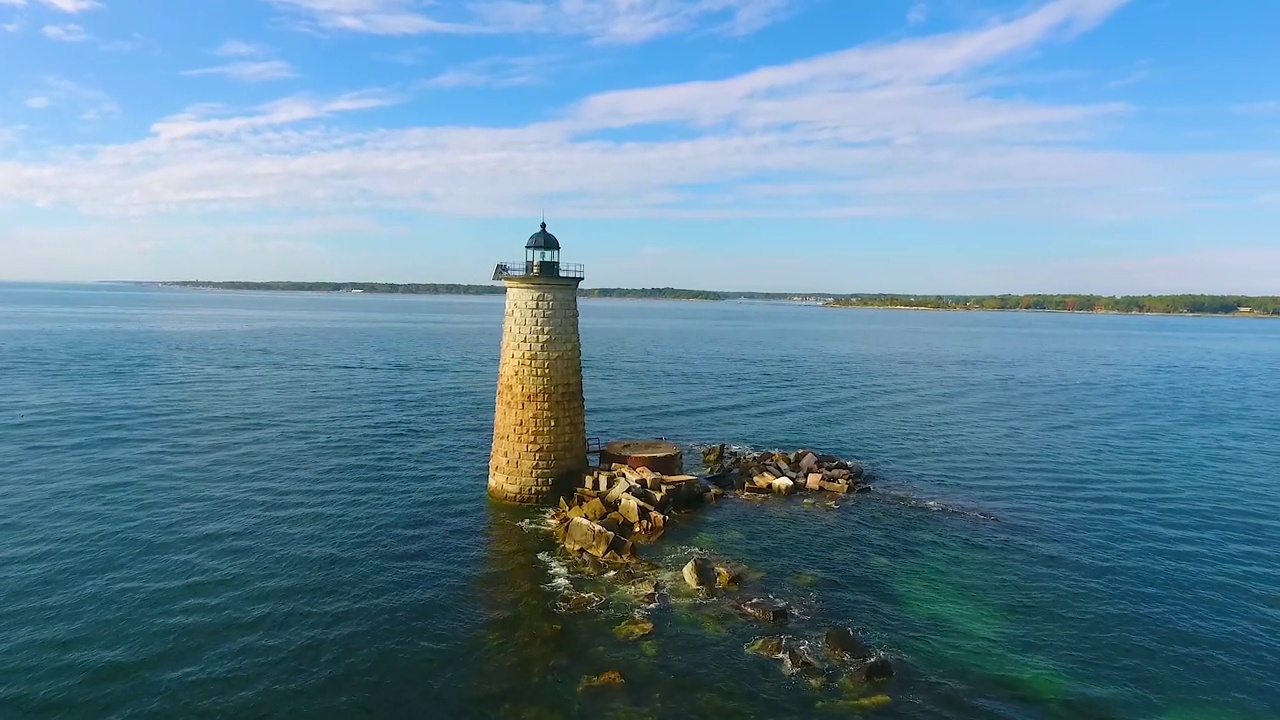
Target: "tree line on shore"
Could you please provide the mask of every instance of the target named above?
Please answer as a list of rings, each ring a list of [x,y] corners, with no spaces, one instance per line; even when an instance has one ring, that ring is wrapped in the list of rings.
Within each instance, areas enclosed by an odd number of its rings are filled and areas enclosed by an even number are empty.
[[[663,288],[583,288],[578,293],[583,297],[722,301],[732,299],[787,300],[799,297],[823,299],[832,307],[884,307],[950,310],[1047,310],[1051,311],[1171,314],[1238,314],[1244,312],[1260,315],[1280,316],[1280,296],[1201,295],[1163,295],[1119,296],[1046,294],[952,295],[913,296],[893,294],[812,294],[694,290],[667,287]],[[169,286],[226,290],[383,293],[387,294],[470,295],[500,295],[506,293],[503,286],[494,284],[474,285],[470,284],[323,282],[178,281],[159,284]]]
[[[941,296],[862,295],[835,297],[826,304],[839,307],[898,307],[952,310],[1041,310],[1071,312],[1095,312],[1169,314],[1228,314],[1249,313],[1263,315],[1280,315],[1280,296],[1177,295],[1110,296],[1041,294],[1021,295],[1007,294],[978,296]]]

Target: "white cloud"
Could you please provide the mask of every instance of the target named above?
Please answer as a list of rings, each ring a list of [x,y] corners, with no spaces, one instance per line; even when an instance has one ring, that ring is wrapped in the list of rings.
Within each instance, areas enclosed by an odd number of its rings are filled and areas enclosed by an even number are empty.
[[[96,0],[33,0],[55,10],[70,14],[75,14],[102,7],[101,3]],[[28,6],[28,0],[0,0],[0,6],[24,7]]]
[[[1232,109],[1236,114],[1267,117],[1276,116],[1280,116],[1280,101],[1262,101],[1235,105]]]
[[[1106,86],[1112,89],[1117,89],[1137,84],[1145,80],[1150,77],[1150,71],[1146,69],[1139,69],[1126,76],[1119,78],[1108,83]]]
[[[427,88],[486,87],[511,87],[541,83],[552,66],[558,63],[556,58],[532,56],[507,58],[503,57],[491,58],[465,65],[450,68],[439,74],[422,82],[421,86]]]
[[[12,22],[0,25],[0,29],[9,33],[16,33],[20,31],[22,27],[21,23],[16,20]]]
[[[929,11],[928,6],[925,2],[916,2],[909,10],[907,16],[907,22],[911,25],[916,25],[925,22],[928,18]]]
[[[181,114],[163,119],[151,126],[152,133],[160,139],[167,140],[207,136],[230,136],[327,117],[340,113],[384,107],[398,102],[397,98],[381,90],[375,90],[348,94],[326,100],[300,96],[286,98],[258,107],[256,113],[247,115],[234,115],[221,105],[196,106]]]
[[[256,82],[296,77],[297,73],[288,62],[277,60],[264,60],[260,61],[239,61],[217,66],[184,71],[180,74],[187,76],[201,76],[214,75],[247,82]]]
[[[113,98],[104,92],[83,86],[73,81],[57,77],[45,77],[44,82],[45,90],[41,95],[49,105],[56,101],[61,105],[77,108],[81,113],[80,118],[84,120],[94,120],[106,115],[118,113],[119,107]]]
[[[109,52],[130,52],[142,46],[144,42],[143,36],[138,33],[133,33],[128,40],[115,40],[102,43],[99,47],[104,51]]]
[[[38,0],[48,6],[66,13],[75,14],[103,7],[102,4],[96,0]]]
[[[214,54],[225,57],[251,57],[266,54],[266,50],[261,46],[237,40],[228,40],[214,50]]]
[[[1229,193],[1248,186],[1275,187],[1280,169],[1253,154],[1136,153],[1107,150],[1098,122],[1122,123],[1132,109],[1117,103],[1057,104],[990,94],[990,83],[974,78],[989,66],[1071,36],[1103,21],[1124,0],[1057,0],[1026,14],[975,30],[864,46],[720,79],[598,94],[563,108],[551,119],[517,127],[428,126],[354,130],[343,119],[348,113],[375,110],[402,100],[379,89],[333,97],[292,96],[248,110],[204,104],[154,123],[148,136],[126,143],[68,148],[37,161],[0,161],[0,203],[68,207],[95,214],[150,215],[171,212],[310,212],[328,207],[413,209],[443,214],[488,215],[523,213],[551,198],[561,214],[585,217],[848,217],[852,216],[1145,218],[1176,211],[1190,199],[1233,201]],[[667,128],[658,138],[639,139],[629,131],[649,124]]]
[[[309,25],[324,29],[387,35],[505,33],[544,33],[587,37],[600,42],[635,43],[670,34],[692,31],[709,26],[723,33],[738,35],[753,33],[782,17],[792,4],[792,0],[481,0],[467,5],[467,12],[457,19],[445,20],[423,13],[423,3],[412,0],[265,0],[302,18]]]
[[[90,35],[81,26],[74,24],[67,24],[63,25],[47,25],[43,27],[41,31],[44,36],[53,40],[67,42],[82,42],[90,39]]]
[[[46,96],[32,96],[25,101],[24,105],[29,108],[36,109],[42,109],[47,108],[50,104],[50,99]]]

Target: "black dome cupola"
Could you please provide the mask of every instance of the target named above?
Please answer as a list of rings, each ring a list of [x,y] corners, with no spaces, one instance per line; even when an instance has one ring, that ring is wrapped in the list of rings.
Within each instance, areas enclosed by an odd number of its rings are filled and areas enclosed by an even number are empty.
[[[547,226],[544,220],[540,225],[540,230],[531,235],[526,245],[527,250],[559,251],[561,248],[558,240],[554,235],[547,231]]]

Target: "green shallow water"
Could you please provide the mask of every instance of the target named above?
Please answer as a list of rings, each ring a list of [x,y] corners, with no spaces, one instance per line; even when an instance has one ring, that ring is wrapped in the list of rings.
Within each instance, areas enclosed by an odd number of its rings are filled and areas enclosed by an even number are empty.
[[[5,400],[0,423],[0,718],[810,718],[1280,718],[1274,671],[1280,664],[1280,479],[1274,443],[1280,397],[1280,323],[1208,319],[839,311],[785,305],[583,301],[581,318],[590,434],[607,438],[665,436],[688,445],[723,441],[762,449],[810,446],[867,463],[877,490],[829,510],[792,500],[728,501],[678,522],[648,556],[673,583],[692,552],[706,552],[747,565],[746,591],[785,598],[801,614],[785,632],[813,640],[831,625],[848,625],[895,661],[897,676],[860,696],[837,685],[816,691],[743,647],[766,632],[717,603],[679,593],[649,613],[655,631],[639,641],[618,640],[613,629],[636,612],[634,600],[605,580],[564,575],[534,511],[490,506],[483,494],[502,311],[500,299],[180,292],[121,287],[0,285],[0,363]],[[603,596],[599,608],[576,614],[556,610],[565,582]],[[583,677],[615,670],[625,685],[578,690]],[[893,700],[875,709],[851,704],[878,692]]]

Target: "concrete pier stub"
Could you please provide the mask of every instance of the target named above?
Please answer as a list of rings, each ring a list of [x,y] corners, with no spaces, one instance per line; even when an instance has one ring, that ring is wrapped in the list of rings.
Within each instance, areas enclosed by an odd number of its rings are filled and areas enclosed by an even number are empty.
[[[577,290],[583,278],[562,276],[557,254],[557,265],[543,265],[539,275],[537,261],[532,261],[523,269],[503,265],[495,275],[506,284],[506,300],[488,484],[489,496],[499,500],[521,503],[542,503],[566,494],[581,478],[587,469],[587,447],[578,319]]]

